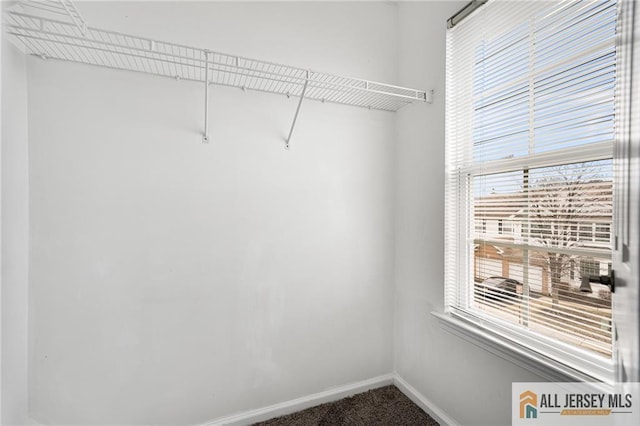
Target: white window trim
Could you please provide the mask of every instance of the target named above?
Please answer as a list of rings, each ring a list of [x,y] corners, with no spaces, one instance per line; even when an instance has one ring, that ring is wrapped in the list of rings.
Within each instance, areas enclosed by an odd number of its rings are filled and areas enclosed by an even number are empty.
[[[551,356],[546,356],[537,351],[530,348],[526,345],[517,342],[511,338],[482,326],[477,322],[463,316],[451,313],[443,313],[434,311],[430,314],[439,320],[440,326],[446,331],[461,338],[466,341],[486,350],[549,381],[568,381],[601,382],[611,385],[614,381],[613,361],[610,370],[600,369],[601,375],[588,375],[583,369],[573,368]]]

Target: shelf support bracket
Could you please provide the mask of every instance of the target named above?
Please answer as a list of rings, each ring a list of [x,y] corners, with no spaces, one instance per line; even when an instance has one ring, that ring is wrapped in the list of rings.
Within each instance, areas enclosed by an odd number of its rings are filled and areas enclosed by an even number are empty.
[[[425,93],[425,102],[429,103],[433,103],[434,90],[432,88],[431,90],[427,90]]]
[[[204,105],[204,133],[202,139],[202,143],[209,143],[209,130],[208,126],[209,106],[209,70],[210,56],[211,52],[207,50],[205,53],[205,82]]]
[[[304,85],[302,91],[293,120],[288,137],[287,137],[285,145],[285,149],[288,150],[290,146],[290,143],[292,136],[296,123],[300,110],[301,106],[305,96],[308,85],[309,79],[309,71],[307,71]]]

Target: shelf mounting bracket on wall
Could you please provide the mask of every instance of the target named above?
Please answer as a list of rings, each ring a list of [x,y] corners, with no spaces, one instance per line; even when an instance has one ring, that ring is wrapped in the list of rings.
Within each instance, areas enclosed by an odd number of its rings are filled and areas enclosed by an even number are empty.
[[[304,100],[309,81],[309,70],[306,71],[306,76],[303,88],[300,97],[295,114],[293,120],[288,137],[287,137],[285,145],[285,149],[288,150],[290,146],[290,143],[292,136],[296,123],[300,110],[303,100]]]
[[[209,117],[209,89],[210,81],[209,74],[210,56],[211,52],[207,50],[204,51],[205,55],[205,82],[204,105],[204,133],[202,139],[202,143],[209,143],[208,115]]]

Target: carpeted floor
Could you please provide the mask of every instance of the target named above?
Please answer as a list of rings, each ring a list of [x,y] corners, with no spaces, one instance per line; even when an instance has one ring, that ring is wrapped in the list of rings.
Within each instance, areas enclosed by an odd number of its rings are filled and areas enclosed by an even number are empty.
[[[359,394],[331,403],[327,403],[285,416],[254,424],[254,426],[311,426],[356,425],[369,426],[373,425],[396,426],[438,426],[437,422],[423,411],[394,386],[390,385]]]

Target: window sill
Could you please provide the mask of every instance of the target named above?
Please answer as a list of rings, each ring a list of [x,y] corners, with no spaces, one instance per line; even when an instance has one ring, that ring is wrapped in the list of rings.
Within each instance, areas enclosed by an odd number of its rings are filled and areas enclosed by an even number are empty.
[[[597,382],[601,380],[530,349],[523,345],[502,336],[463,318],[450,314],[431,312],[431,315],[438,319],[442,328],[446,331],[490,352],[501,358],[511,362],[549,381],[556,382],[576,381],[583,382]]]

